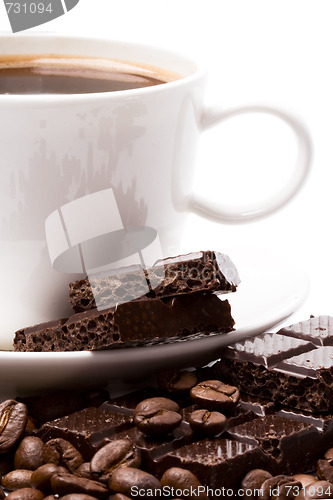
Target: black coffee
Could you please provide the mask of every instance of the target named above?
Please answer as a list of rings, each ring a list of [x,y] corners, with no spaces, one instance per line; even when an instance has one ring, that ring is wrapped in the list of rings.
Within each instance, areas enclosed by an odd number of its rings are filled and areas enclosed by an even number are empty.
[[[146,87],[167,83],[168,78],[162,76],[158,70],[142,67],[128,63],[113,61],[107,59],[81,58],[74,58],[58,56],[39,56],[34,58],[27,56],[10,56],[10,59],[0,58],[0,94],[78,94],[108,92]]]

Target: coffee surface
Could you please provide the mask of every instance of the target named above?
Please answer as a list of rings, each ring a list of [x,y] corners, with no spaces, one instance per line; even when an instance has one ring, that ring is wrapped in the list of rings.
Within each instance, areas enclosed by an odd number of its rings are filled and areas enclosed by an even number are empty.
[[[51,57],[47,56],[30,58],[26,56],[20,57],[16,56],[9,59],[0,58],[0,94],[78,94],[108,92],[140,88],[163,84],[169,81],[167,76],[162,76],[157,69],[142,67],[138,65],[105,59],[58,57]]]

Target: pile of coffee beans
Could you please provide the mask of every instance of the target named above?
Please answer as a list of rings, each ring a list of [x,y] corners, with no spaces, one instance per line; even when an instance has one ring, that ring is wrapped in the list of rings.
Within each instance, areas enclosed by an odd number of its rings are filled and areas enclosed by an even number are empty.
[[[178,493],[191,488],[198,491],[197,497],[203,500],[207,498],[202,485],[198,478],[190,471],[184,468],[172,467],[167,469],[159,479],[142,468],[142,461],[139,449],[127,438],[117,439],[107,442],[95,452],[90,461],[86,461],[80,452],[70,441],[59,437],[44,441],[35,434],[38,427],[46,421],[58,418],[68,413],[88,406],[100,405],[108,395],[101,393],[75,395],[66,400],[62,394],[43,398],[28,398],[24,401],[8,400],[0,404],[0,471],[2,476],[0,492],[0,498],[4,498],[6,491],[8,499],[33,500],[60,498],[66,500],[80,500],[103,499],[125,500],[130,497],[133,487],[141,498],[152,495],[152,492],[161,492],[165,486]],[[231,408],[236,405],[239,395],[237,389],[215,380],[198,383],[197,377],[191,372],[168,372],[159,377],[160,387],[164,387],[163,394],[175,395],[180,398],[191,391],[193,400],[207,408],[195,410],[189,416],[190,426],[199,434],[213,436],[220,434],[225,428],[226,417],[218,411],[212,411],[208,408]],[[159,396],[144,399],[136,405],[133,415],[133,424],[145,435],[151,437],[159,437],[167,435],[180,425],[183,418],[178,403],[166,397]]]
[[[331,463],[333,455],[333,448],[331,448],[325,454],[323,459],[318,460],[317,471],[317,476],[309,474],[296,474],[291,476],[283,475],[274,476],[266,470],[258,469],[253,469],[246,474],[241,483],[241,490],[244,494],[243,496],[252,500],[256,499],[265,500],[290,500],[294,499],[301,500],[309,500],[333,498],[333,473],[332,475],[333,467]]]

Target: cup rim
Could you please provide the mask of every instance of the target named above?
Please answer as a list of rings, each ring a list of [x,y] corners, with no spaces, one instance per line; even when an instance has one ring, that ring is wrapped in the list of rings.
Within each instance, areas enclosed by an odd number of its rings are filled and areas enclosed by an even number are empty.
[[[8,34],[0,33],[0,47],[1,55],[12,54],[20,54],[25,52],[2,52],[1,45],[4,40],[12,41],[14,35],[16,40],[24,40],[28,43],[29,40],[46,39],[50,41],[60,42],[71,41],[76,43],[81,42],[100,44],[106,43],[132,50],[149,51],[162,56],[183,61],[196,67],[195,71],[176,80],[171,81],[158,85],[133,89],[120,90],[109,92],[58,94],[0,94],[0,103],[3,104],[16,102],[25,103],[48,103],[73,102],[77,103],[103,100],[107,99],[110,100],[122,98],[132,98],[137,96],[149,94],[153,95],[168,92],[173,89],[187,85],[200,78],[206,74],[206,69],[189,55],[163,47],[123,40],[101,37],[94,37],[77,35],[50,33]],[[43,50],[38,53],[43,55]],[[25,54],[29,53],[28,49]],[[69,51],[67,55],[71,55]],[[165,69],[161,64],[162,69]]]

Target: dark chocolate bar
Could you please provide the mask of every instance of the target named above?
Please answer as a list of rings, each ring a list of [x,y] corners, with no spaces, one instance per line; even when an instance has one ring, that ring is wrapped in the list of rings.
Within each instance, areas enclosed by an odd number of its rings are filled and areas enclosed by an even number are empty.
[[[208,251],[203,251],[157,261],[153,267],[147,269],[139,268],[124,268],[121,273],[119,269],[115,274],[103,274],[81,280],[70,284],[69,290],[70,302],[75,312],[85,311],[96,307],[100,310],[111,307],[117,304],[139,298],[146,295],[152,297],[163,298],[183,294],[189,294],[199,292],[216,292],[220,293],[235,292],[240,280],[236,268],[229,257],[218,252]]]
[[[322,453],[322,436],[318,429],[311,424],[274,415],[268,415],[264,418],[258,418],[229,429],[228,433],[231,438],[252,444],[257,443],[276,463],[273,472],[277,474],[292,474],[299,470],[308,471],[313,469],[313,465]]]
[[[162,341],[166,339],[175,339],[201,333],[206,334],[231,332],[234,324],[228,301],[219,299],[216,295],[208,294],[195,294],[191,296],[185,295],[163,300],[159,299],[150,299],[127,302],[103,311],[95,309],[74,315],[69,318],[50,322],[23,329],[16,332],[14,340],[14,351],[72,351],[108,349],[116,347],[145,345]]]
[[[324,335],[326,343],[329,337],[330,323],[327,317],[318,317],[299,324],[304,326],[302,331],[299,327],[284,328],[275,334],[265,334],[236,344],[225,349],[221,358],[214,367],[217,378],[220,378],[231,384],[237,384],[241,391],[256,396],[260,396],[284,405],[312,412],[333,411],[333,346],[322,345],[323,338],[320,344],[314,330],[318,332],[319,337]],[[286,330],[290,336],[285,335]]]
[[[98,449],[112,436],[133,426],[133,421],[131,417],[120,413],[105,410],[101,408],[90,407],[79,411],[44,424],[36,433],[38,437],[42,438],[45,442],[51,439],[58,438],[65,439],[73,444],[80,452],[85,459],[89,460],[96,451]]]

